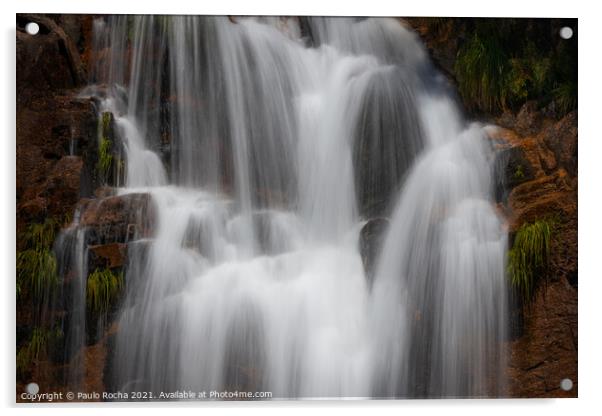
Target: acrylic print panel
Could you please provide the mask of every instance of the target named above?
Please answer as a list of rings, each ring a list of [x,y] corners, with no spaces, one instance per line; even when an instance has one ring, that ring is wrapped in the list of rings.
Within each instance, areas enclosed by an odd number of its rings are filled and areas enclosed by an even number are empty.
[[[577,396],[577,21],[573,19],[373,18],[108,15],[21,15],[17,15],[17,300],[16,401],[267,400],[271,399],[573,397]]]

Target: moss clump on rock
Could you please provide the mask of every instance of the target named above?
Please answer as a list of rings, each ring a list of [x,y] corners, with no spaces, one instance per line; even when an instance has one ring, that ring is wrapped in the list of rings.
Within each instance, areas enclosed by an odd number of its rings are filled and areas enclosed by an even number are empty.
[[[123,284],[123,277],[122,273],[115,273],[106,267],[105,269],[97,269],[87,278],[86,299],[89,310],[96,314],[107,314],[119,297]]]
[[[32,297],[35,301],[40,301],[46,296],[52,293],[58,283],[57,264],[56,258],[52,250],[52,245],[54,241],[57,227],[57,223],[53,219],[48,219],[43,223],[36,223],[30,224],[21,236],[22,245],[24,249],[17,252],[17,294],[19,298],[27,294]]]
[[[520,227],[516,234],[513,245],[508,254],[508,271],[511,281],[512,286],[527,304],[533,297],[537,285],[542,277],[547,272],[550,253],[550,243],[552,231],[552,221],[546,219],[537,221],[533,223],[525,224]]]
[[[56,348],[58,342],[62,339],[63,335],[62,331],[58,328],[53,328],[35,327],[32,331],[28,342],[27,342],[18,349],[16,363],[17,375],[23,379],[31,366],[31,363],[48,357],[53,349]]]
[[[111,112],[103,112],[100,119],[100,137],[98,151],[98,159],[96,168],[100,180],[104,183],[108,182],[113,164],[114,157],[112,153],[113,145],[111,130],[111,124],[113,116]]]
[[[485,36],[476,32],[463,46],[459,51],[455,67],[456,76],[458,80],[459,88],[462,95],[472,107],[490,112],[500,109],[506,108],[509,91],[509,86],[507,82],[507,77],[509,60],[498,39],[493,36]]]

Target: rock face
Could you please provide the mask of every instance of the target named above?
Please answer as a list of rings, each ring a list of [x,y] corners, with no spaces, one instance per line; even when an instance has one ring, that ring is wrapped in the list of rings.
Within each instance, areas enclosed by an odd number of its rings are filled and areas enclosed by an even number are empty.
[[[81,195],[90,193],[94,182],[94,170],[86,161],[96,157],[96,116],[92,101],[78,99],[68,95],[34,98],[29,103],[17,103],[17,182],[16,186],[17,198],[18,225],[31,221],[41,221],[47,216],[61,218],[72,213],[75,204]]]
[[[89,269],[93,270],[97,268],[119,268],[124,266],[125,262],[127,245],[124,243],[109,243],[109,244],[89,246],[88,248],[90,252]]]
[[[125,243],[132,240],[151,236],[155,220],[155,209],[150,194],[140,193],[133,193],[99,199],[85,199],[81,201],[78,210],[81,215],[79,225],[87,228],[89,232],[88,245],[104,245],[112,243]]]
[[[517,338],[509,342],[509,395],[519,397],[577,397],[577,391],[577,201],[577,112],[570,113],[560,120],[548,119],[541,114],[531,114],[534,110],[525,104],[514,120],[508,113],[501,118],[500,123],[513,129],[500,129],[495,134],[507,147],[501,152],[509,155],[503,179],[509,191],[506,200],[502,201],[501,208],[508,220],[511,242],[514,233],[521,225],[548,218],[553,220],[554,226],[551,241],[549,274],[540,278],[544,282],[538,286],[534,300],[522,310],[522,320]],[[572,379],[573,387],[572,391],[562,391],[559,383],[566,378]]]
[[[17,82],[16,87],[16,190],[17,235],[23,232],[26,226],[33,223],[41,223],[48,219],[64,224],[68,223],[80,198],[91,194],[95,187],[94,164],[97,157],[97,118],[94,103],[88,99],[78,98],[79,89],[86,83],[86,71],[79,56],[91,41],[83,27],[86,22],[91,22],[91,17],[26,15],[17,14],[16,49]],[[48,391],[64,391],[64,349],[60,348],[29,363],[27,372]],[[17,348],[23,348],[31,337],[32,328],[45,325],[35,321],[27,307],[19,307],[16,332],[23,335],[18,338]],[[56,301],[46,315],[61,318],[65,316],[62,302]],[[41,31],[33,36],[26,33],[23,27],[30,22],[37,22]],[[62,18],[71,22],[70,27],[58,23]],[[22,380],[18,380],[17,393],[23,392]],[[64,343],[64,338],[56,343]]]
[[[539,291],[529,309],[525,311],[523,336],[509,343],[509,367],[507,373],[511,382],[509,394],[514,397],[577,397],[578,387],[577,358],[577,298],[575,289],[571,287],[567,279],[561,278],[550,283]],[[560,388],[560,383],[565,377],[573,381],[573,390],[565,391]]]
[[[16,41],[17,69],[17,170],[16,174],[17,208],[17,227],[20,231],[26,222],[40,221],[47,217],[63,218],[71,214],[80,195],[90,192],[93,186],[93,174],[87,166],[89,160],[96,158],[96,131],[97,119],[93,103],[89,100],[77,98],[77,90],[85,81],[85,72],[80,60],[76,43],[49,17],[34,15],[18,15]],[[40,32],[34,36],[27,34],[23,26],[31,20],[40,24]]]

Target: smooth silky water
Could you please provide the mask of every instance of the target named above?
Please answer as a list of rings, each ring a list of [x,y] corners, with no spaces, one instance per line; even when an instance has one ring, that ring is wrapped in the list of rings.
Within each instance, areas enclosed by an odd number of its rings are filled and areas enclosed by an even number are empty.
[[[506,320],[505,252],[507,236],[492,202],[492,168],[494,154],[482,126],[465,122],[442,77],[433,69],[417,37],[396,19],[263,18],[115,16],[95,21],[96,49],[108,48],[110,54],[93,69],[91,84],[104,84],[99,112],[111,111],[125,148],[126,174],[118,194],[150,192],[158,219],[153,237],[138,241],[141,250],[130,249],[125,275],[126,294],[121,307],[112,363],[115,390],[129,391],[222,390],[271,391],[274,398],[484,397],[502,395]],[[368,218],[363,214],[366,189],[384,193],[392,201],[383,213],[392,219],[378,257],[374,281],[369,285],[358,247],[359,231]],[[71,321],[71,348],[84,343],[86,254],[76,215],[73,226],[64,234],[80,277],[73,297],[80,317]],[[170,100],[168,116],[157,110],[164,99]],[[164,158],[164,135],[170,136],[168,158]],[[85,91],[94,95],[99,89],[92,85]]]

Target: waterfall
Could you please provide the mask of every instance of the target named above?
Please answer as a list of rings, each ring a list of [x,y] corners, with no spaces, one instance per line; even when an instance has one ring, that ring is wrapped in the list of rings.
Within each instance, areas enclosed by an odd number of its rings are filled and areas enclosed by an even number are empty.
[[[105,85],[99,110],[112,112],[125,150],[126,177],[117,194],[150,193],[158,217],[153,237],[136,241],[138,249],[129,248],[125,272],[126,294],[120,309],[113,363],[114,389],[127,391],[224,390],[271,391],[276,398],[375,397],[481,397],[502,394],[506,306],[505,265],[506,233],[493,205],[491,176],[493,153],[482,126],[464,121],[441,75],[434,70],[418,38],[398,20],[378,18],[241,18],[182,16],[112,16],[95,22],[97,56],[91,83]],[[391,217],[390,228],[379,251],[373,284],[369,284],[359,251],[359,231],[371,217]]]

